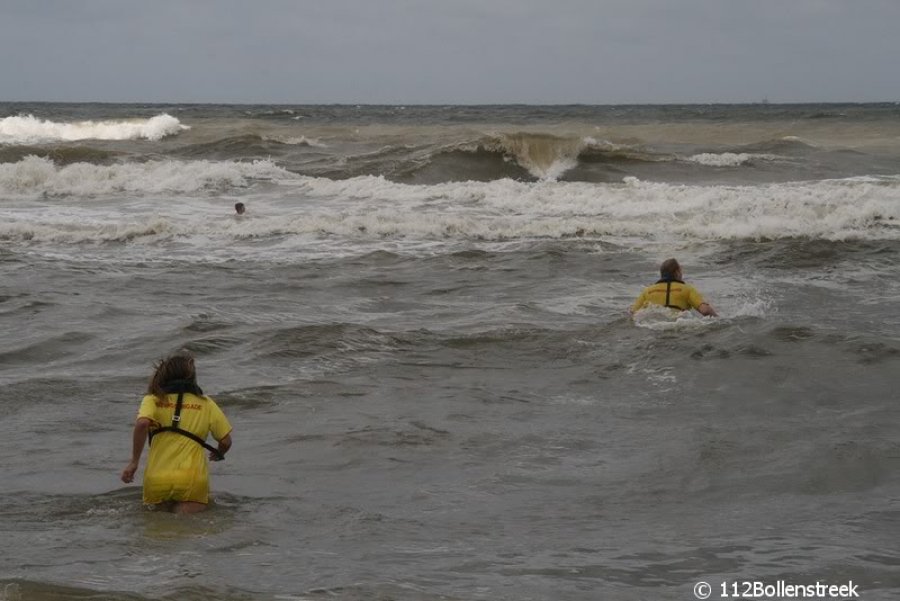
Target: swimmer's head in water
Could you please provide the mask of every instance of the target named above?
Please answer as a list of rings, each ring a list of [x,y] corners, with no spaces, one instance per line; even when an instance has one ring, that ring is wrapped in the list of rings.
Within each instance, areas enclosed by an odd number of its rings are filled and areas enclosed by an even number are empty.
[[[246,209],[244,204],[240,202],[239,202],[234,205],[234,206],[236,214],[240,215],[244,213]]]

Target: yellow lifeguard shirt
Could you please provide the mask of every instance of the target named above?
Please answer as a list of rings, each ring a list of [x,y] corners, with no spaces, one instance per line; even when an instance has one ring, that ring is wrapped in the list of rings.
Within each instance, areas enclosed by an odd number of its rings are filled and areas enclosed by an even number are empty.
[[[155,504],[167,501],[189,501],[208,503],[209,483],[207,453],[196,441],[175,432],[162,432],[153,437],[143,481],[143,501],[147,504]],[[184,392],[179,427],[204,439],[210,434],[219,441],[231,432],[232,427],[222,411],[210,397]],[[150,430],[171,425],[178,394],[168,394],[165,403],[154,395],[144,395],[137,418],[148,418],[151,422]]]
[[[693,286],[677,280],[668,281],[660,281],[644,289],[632,306],[630,311],[635,312],[651,304],[670,307],[681,310],[696,309],[705,302],[702,296]],[[668,303],[666,301],[667,287],[669,296]]]

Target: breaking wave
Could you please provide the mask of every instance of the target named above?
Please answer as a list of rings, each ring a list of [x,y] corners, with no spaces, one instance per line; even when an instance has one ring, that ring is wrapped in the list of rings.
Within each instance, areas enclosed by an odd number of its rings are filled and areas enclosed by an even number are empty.
[[[557,181],[568,172],[585,163],[652,163],[674,160],[672,156],[653,152],[637,147],[616,144],[591,137],[569,137],[534,133],[518,132],[491,135],[478,140],[439,149],[429,157],[429,161],[436,161],[452,155],[476,155],[483,160],[493,158],[523,170],[523,174],[542,181]],[[494,170],[502,177],[510,175],[507,168],[498,167]]]
[[[727,185],[680,185],[646,182],[630,177],[617,184],[510,180],[448,182],[430,185],[408,185],[372,175],[338,180],[294,174],[268,162],[163,161],[102,166],[81,163],[59,166],[46,159],[31,157],[17,163],[0,165],[0,194],[22,200],[0,229],[1,239],[68,242],[125,241],[162,235],[205,241],[278,238],[289,245],[308,244],[313,240],[398,241],[406,243],[459,241],[503,242],[534,239],[589,238],[627,244],[650,244],[683,240],[770,240],[797,238],[832,240],[900,240],[900,179],[875,177],[749,186]],[[71,203],[51,220],[45,206],[73,196],[98,199],[87,206]],[[179,194],[177,215],[141,199],[169,193]],[[229,219],[231,202],[252,192],[247,219]]]
[[[685,160],[707,166],[720,167],[733,167],[748,164],[757,161],[773,161],[782,160],[783,157],[771,154],[737,153],[725,152],[727,153],[702,153],[690,156]]]
[[[41,120],[31,115],[12,116],[0,119],[0,144],[28,144],[64,141],[65,142],[94,139],[99,140],[135,140],[142,139],[157,141],[168,136],[175,135],[189,127],[181,124],[178,119],[167,114],[163,114],[147,119],[141,119],[110,121],[96,121],[56,122],[48,120]]]
[[[30,156],[18,162],[0,164],[0,193],[28,197],[94,196],[126,192],[138,194],[189,193],[202,191],[246,188],[253,181],[270,181],[294,175],[268,161],[239,162],[195,161],[154,161],[105,165],[99,165],[81,162],[61,166],[46,158]]]
[[[117,156],[117,152],[75,145],[57,145],[49,147],[32,145],[0,145],[0,163],[18,162],[30,156],[35,156],[48,159],[57,164],[67,164],[79,162],[100,163],[108,161]]]

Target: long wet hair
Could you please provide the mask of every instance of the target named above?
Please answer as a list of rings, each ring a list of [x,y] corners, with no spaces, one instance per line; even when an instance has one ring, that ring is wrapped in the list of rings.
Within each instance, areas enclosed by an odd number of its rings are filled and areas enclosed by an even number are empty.
[[[173,386],[182,388],[200,390],[197,385],[196,372],[193,355],[186,351],[179,351],[174,354],[158,361],[154,365],[154,373],[148,385],[148,394],[155,396],[162,402],[166,402],[166,396],[171,390]]]

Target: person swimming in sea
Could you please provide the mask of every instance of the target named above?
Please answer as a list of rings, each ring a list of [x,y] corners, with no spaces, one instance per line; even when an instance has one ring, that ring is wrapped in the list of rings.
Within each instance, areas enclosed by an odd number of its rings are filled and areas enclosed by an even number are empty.
[[[235,211],[236,215],[240,216],[244,214],[246,210],[245,204],[241,202],[237,202],[234,206]]]
[[[143,502],[177,513],[194,513],[206,509],[209,502],[209,478],[207,457],[203,451],[208,450],[209,461],[223,460],[232,445],[231,424],[213,399],[203,394],[197,383],[196,370],[193,356],[184,350],[157,362],[146,394],[142,400],[132,435],[132,457],[120,475],[124,483],[131,483],[138,468],[145,442],[150,445],[149,456],[143,479]],[[205,442],[208,433],[218,442],[217,448]]]
[[[697,310],[702,316],[718,316],[714,309],[693,286],[684,282],[682,269],[676,259],[671,258],[664,261],[660,267],[660,273],[661,279],[654,284],[645,288],[630,308],[630,313],[633,314],[645,307],[652,305],[659,305],[680,311]]]

